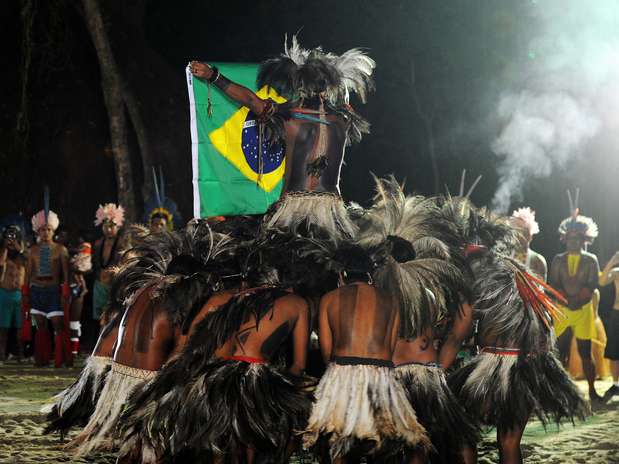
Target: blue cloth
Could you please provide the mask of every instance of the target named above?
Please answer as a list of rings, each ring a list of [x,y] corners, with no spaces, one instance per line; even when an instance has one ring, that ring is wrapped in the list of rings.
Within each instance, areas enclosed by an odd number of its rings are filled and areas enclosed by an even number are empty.
[[[11,327],[22,328],[21,302],[21,290],[9,290],[0,288],[0,328],[10,329]]]
[[[47,287],[32,285],[30,289],[30,299],[31,313],[34,315],[40,315],[45,316],[48,318],[59,316],[63,316],[64,312],[61,307],[60,296],[60,288],[58,285],[54,285]]]
[[[109,287],[98,280],[95,280],[94,284],[93,293],[93,310],[92,315],[93,319],[98,320],[100,319],[107,304],[109,299]]]

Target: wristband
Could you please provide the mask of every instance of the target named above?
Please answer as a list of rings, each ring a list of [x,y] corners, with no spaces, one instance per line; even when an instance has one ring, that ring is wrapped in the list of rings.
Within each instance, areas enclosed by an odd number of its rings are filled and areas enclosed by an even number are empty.
[[[213,72],[211,76],[208,80],[209,83],[214,85],[220,89],[220,90],[225,91],[231,83],[231,81],[221,74],[218,68],[214,66],[212,69]]]
[[[214,67],[211,67],[212,73],[210,77],[210,78],[207,79],[209,83],[214,84],[220,78],[221,74],[219,70],[216,66],[212,66]]]

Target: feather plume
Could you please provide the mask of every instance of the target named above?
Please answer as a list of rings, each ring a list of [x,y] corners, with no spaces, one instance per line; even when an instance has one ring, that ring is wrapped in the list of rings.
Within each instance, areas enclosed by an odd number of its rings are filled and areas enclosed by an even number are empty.
[[[104,205],[100,205],[96,212],[96,217],[94,222],[95,226],[99,226],[107,221],[112,222],[118,226],[118,227],[122,227],[123,223],[124,223],[125,211],[123,207],[119,205],[112,203],[108,203]]]

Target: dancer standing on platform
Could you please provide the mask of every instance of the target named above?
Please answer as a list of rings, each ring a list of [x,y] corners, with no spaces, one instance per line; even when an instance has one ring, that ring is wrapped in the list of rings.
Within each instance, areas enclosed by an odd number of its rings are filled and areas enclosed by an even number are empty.
[[[362,135],[369,132],[369,123],[358,115],[349,104],[349,94],[355,92],[364,103],[368,91],[373,89],[372,73],[376,63],[359,49],[352,49],[339,56],[325,52],[319,48],[308,50],[302,49],[294,35],[291,45],[285,44],[284,54],[261,63],[257,87],[270,86],[289,101],[280,105],[269,99],[263,100],[250,90],[227,79],[217,68],[201,62],[193,61],[189,65],[194,76],[207,81],[256,114],[261,130],[270,141],[285,141],[285,158],[286,166],[282,196],[264,219],[267,227],[290,228],[318,226],[337,239],[353,237],[356,228],[348,216],[339,188],[339,179],[346,145],[361,140]]]

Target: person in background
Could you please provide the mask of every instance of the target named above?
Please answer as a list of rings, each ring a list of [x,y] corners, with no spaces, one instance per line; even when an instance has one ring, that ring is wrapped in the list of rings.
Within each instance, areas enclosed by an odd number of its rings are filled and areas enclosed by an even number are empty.
[[[19,330],[22,326],[21,301],[22,303],[21,291],[25,278],[27,259],[24,252],[21,229],[16,225],[10,225],[2,231],[2,241],[0,247],[0,363],[5,361],[6,349],[9,330],[13,327],[17,329],[17,357],[20,362],[23,354]]]
[[[68,336],[65,332],[63,307],[68,303],[69,296],[68,273],[68,252],[64,246],[55,242],[53,238],[60,221],[56,213],[46,208],[33,216],[32,221],[33,229],[38,238],[38,243],[32,246],[29,256],[26,274],[26,284],[23,294],[30,307],[36,323],[37,330],[35,338],[35,364],[39,366],[46,366],[49,362],[51,355],[51,342],[48,327],[48,320],[50,320],[54,330],[54,367],[61,367],[64,361],[66,366],[72,365],[72,360]]]
[[[74,356],[79,354],[79,342],[82,331],[81,328],[81,317],[85,294],[89,293],[84,275],[92,270],[92,248],[90,243],[81,239],[77,248],[73,253],[70,260],[71,280],[70,286],[71,290],[70,324],[71,348]]]
[[[109,203],[104,205],[100,205],[96,212],[95,226],[101,226],[103,237],[96,241],[93,248],[92,263],[94,271],[93,302],[92,318],[99,321],[108,302],[109,298],[109,291],[111,280],[111,267],[117,265],[120,261],[122,254],[121,234],[119,232],[124,222],[124,209],[119,205]]]
[[[510,225],[520,232],[519,248],[515,252],[514,257],[532,271],[536,276],[545,281],[547,280],[547,264],[544,257],[530,248],[530,244],[535,234],[539,233],[540,229],[535,217],[535,211],[528,207],[524,207],[515,210],[510,218]]]
[[[610,366],[613,383],[609,389],[604,393],[604,400],[608,401],[614,396],[619,395],[619,252],[618,250],[608,262],[600,274],[599,283],[603,287],[613,282],[615,286],[615,301],[609,317],[607,334],[608,338],[604,357],[610,359]]]
[[[598,234],[598,226],[591,218],[580,215],[577,208],[572,208],[572,215],[561,222],[559,229],[561,240],[566,244],[566,251],[554,257],[551,267],[549,283],[567,299],[567,306],[560,305],[564,316],[553,320],[562,362],[567,366],[569,347],[571,336],[565,329],[572,329],[576,338],[578,351],[583,363],[583,370],[589,386],[589,396],[592,401],[601,401],[601,397],[597,393],[594,386],[596,371],[591,349],[592,341],[596,336],[594,310],[592,300],[594,292],[598,286],[599,266],[596,256],[585,251],[585,245],[592,243]]]

